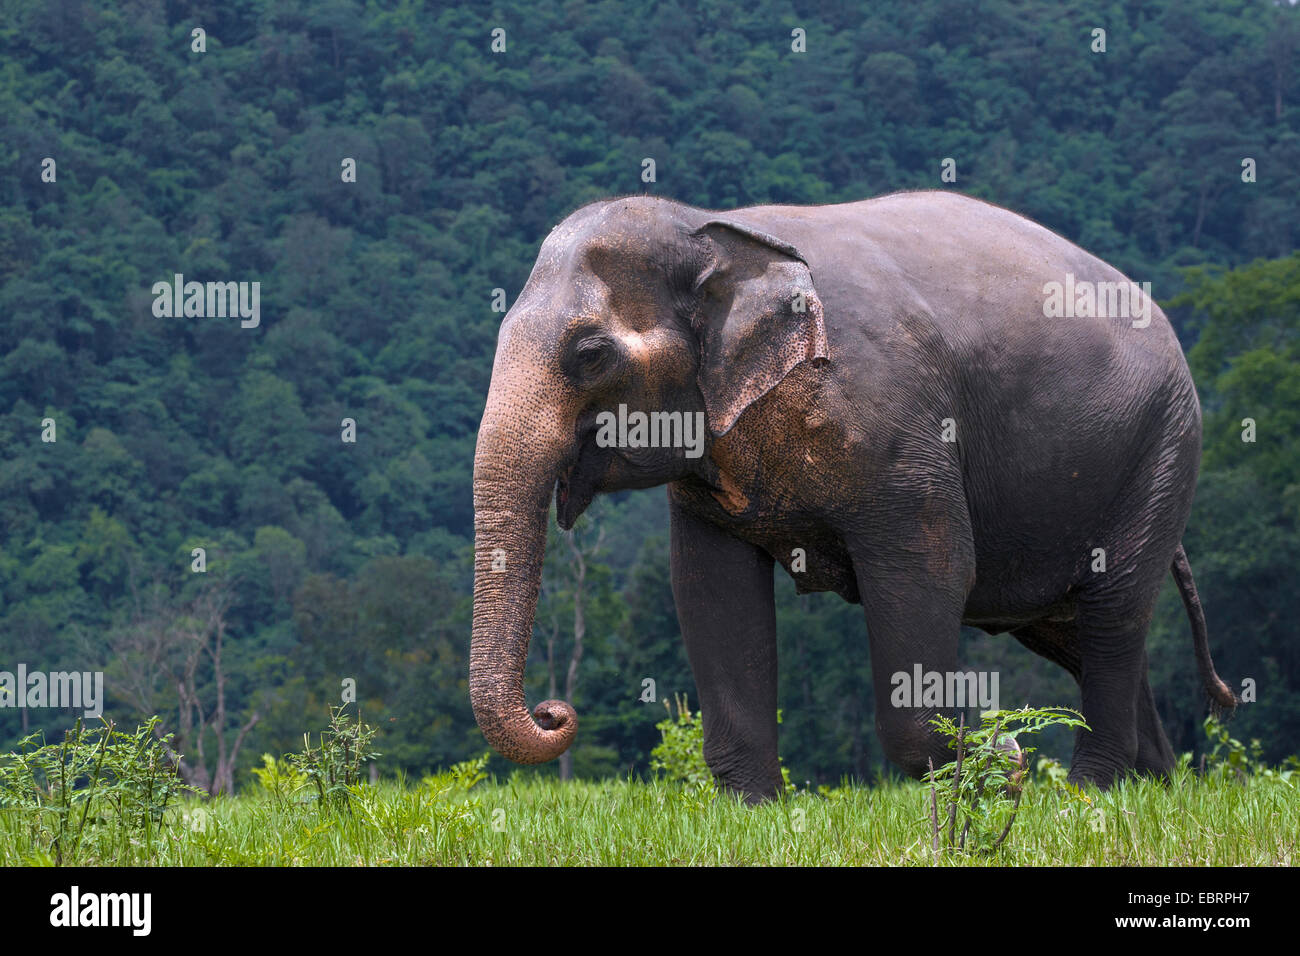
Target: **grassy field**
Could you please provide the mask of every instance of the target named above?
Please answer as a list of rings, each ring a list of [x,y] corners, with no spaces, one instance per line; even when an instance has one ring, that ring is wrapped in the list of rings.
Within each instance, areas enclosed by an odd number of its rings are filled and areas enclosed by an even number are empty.
[[[1107,792],[1072,793],[1043,780],[1029,783],[1007,843],[993,853],[932,853],[927,789],[916,781],[801,795],[752,809],[703,788],[666,783],[617,781],[563,783],[535,778],[483,781],[468,788],[388,783],[353,788],[344,809],[321,810],[316,803],[267,791],[203,802],[182,800],[165,810],[162,825],[127,825],[105,812],[65,830],[61,854],[54,844],[57,815],[21,807],[0,808],[0,865],[53,865],[60,854],[65,865],[308,866],[662,865],[891,866],[907,865],[1224,866],[1296,865],[1300,806],[1295,782],[1266,777],[1196,776],[1184,767],[1170,785],[1147,780],[1121,784]]]

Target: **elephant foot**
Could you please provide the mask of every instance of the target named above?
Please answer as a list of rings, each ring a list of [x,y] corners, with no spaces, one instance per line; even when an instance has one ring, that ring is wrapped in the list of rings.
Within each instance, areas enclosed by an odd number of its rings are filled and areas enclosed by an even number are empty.
[[[784,792],[784,784],[779,772],[774,774],[752,767],[731,767],[719,772],[711,767],[714,782],[720,792],[740,797],[747,805],[756,806],[779,797]]]
[[[1077,773],[1072,769],[1067,777],[1067,782],[1073,786],[1081,788],[1091,785],[1102,791],[1108,790],[1115,783],[1116,773],[1105,773],[1097,774],[1081,772]]]
[[[757,806],[777,798],[783,791],[783,784],[779,781],[775,783],[755,783],[743,784],[721,779],[714,777],[720,791],[732,795],[738,796],[749,806]]]
[[[1085,755],[1081,756],[1076,752],[1066,782],[1079,787],[1092,785],[1103,791],[1109,790],[1121,777],[1136,774],[1135,769],[1131,766],[1126,766],[1103,760],[1091,760]]]

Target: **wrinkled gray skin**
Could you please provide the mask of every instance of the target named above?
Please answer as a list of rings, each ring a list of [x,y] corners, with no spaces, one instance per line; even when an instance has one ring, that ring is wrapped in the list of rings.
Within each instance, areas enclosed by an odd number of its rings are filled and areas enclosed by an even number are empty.
[[[992,205],[951,193],[914,191],[851,204],[815,207],[769,206],[715,213],[651,197],[614,198],[580,208],[552,231],[521,294],[502,325],[475,461],[476,569],[470,688],[475,717],[493,748],[517,762],[537,763],[557,757],[573,740],[577,716],[562,700],[526,710],[522,679],[537,597],[551,488],[561,525],[569,528],[596,493],[669,483],[673,592],[704,719],[705,759],[721,783],[757,801],[779,792],[773,561],[790,569],[794,548],[806,552],[806,570],[791,572],[800,591],[833,591],[864,608],[874,680],[877,731],[887,757],[914,777],[952,757],[927,724],[934,709],[891,707],[891,673],[956,670],[959,626],[1006,632],[1075,675],[1090,731],[1078,736],[1069,777],[1106,786],[1125,770],[1166,773],[1175,763],[1148,685],[1145,635],[1163,576],[1172,568],[1188,609],[1202,681],[1219,707],[1236,702],[1210,662],[1203,616],[1180,544],[1198,471],[1201,426],[1197,396],[1175,334],[1156,305],[1145,329],[1124,318],[1044,318],[1045,283],[1075,280],[1121,281],[1116,270],[1039,225]],[[704,412],[709,426],[704,456],[690,460],[681,449],[599,448],[594,416],[622,403],[630,410]],[[1092,571],[1093,549],[1106,549],[1106,572]],[[957,442],[942,441],[943,419],[955,421]]]

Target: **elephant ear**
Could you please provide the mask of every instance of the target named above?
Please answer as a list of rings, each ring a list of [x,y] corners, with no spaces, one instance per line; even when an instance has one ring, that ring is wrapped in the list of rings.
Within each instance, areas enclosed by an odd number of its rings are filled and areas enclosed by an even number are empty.
[[[694,282],[697,300],[696,329],[701,348],[698,382],[703,395],[712,434],[719,437],[729,431],[747,407],[778,385],[794,367],[806,361],[828,361],[828,350],[822,305],[805,259],[793,246],[754,228],[734,222],[713,219],[691,234],[707,247],[704,266]]]

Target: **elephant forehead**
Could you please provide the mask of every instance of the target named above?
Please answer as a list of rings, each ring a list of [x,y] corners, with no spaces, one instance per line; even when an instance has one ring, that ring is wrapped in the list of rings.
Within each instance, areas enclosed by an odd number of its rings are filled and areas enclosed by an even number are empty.
[[[544,241],[539,259],[543,256],[570,271],[590,270],[603,272],[614,270],[621,274],[652,271],[679,254],[685,234],[676,216],[674,203],[650,197],[626,197],[588,205],[578,210],[555,227]]]
[[[618,327],[643,333],[661,324],[666,310],[671,307],[666,284],[655,270],[635,258],[619,255],[607,246],[586,248],[582,259],[565,269],[557,268],[533,274],[506,320],[530,328],[548,342],[554,333],[569,334],[581,327],[602,327],[616,334]]]
[[[536,269],[503,321],[503,334],[509,326],[512,335],[521,335],[535,341],[553,344],[555,339],[581,324],[592,324],[609,310],[610,291],[600,279],[589,274],[577,273],[562,275],[556,269],[540,275]]]
[[[611,322],[642,333],[662,322],[666,308],[672,307],[668,279],[690,246],[675,219],[668,215],[670,204],[640,196],[585,206],[554,227],[542,244],[533,269],[507,321],[534,328],[535,334],[546,339],[584,324],[608,326]]]

